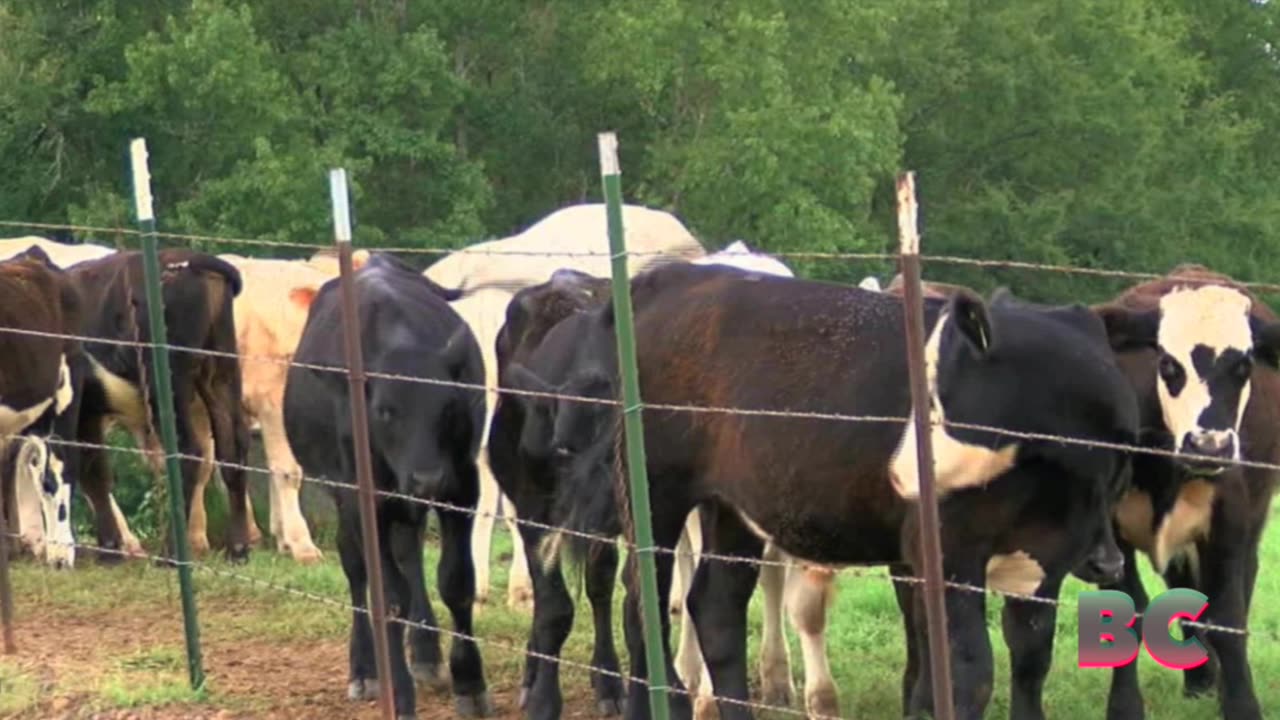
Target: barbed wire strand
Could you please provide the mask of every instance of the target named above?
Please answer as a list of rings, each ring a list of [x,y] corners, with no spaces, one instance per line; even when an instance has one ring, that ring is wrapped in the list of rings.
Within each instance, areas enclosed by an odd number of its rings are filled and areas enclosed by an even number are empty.
[[[1280,471],[1280,464],[1237,458],[1225,458],[1153,447],[1006,428],[997,426],[944,419],[930,422],[947,427],[985,432],[1015,439],[1050,442],[1123,452],[1152,455],[1183,461],[1200,461],[1209,463],[1275,471]],[[908,416],[862,415],[839,413],[721,406],[642,402],[642,409],[669,411],[865,423],[906,423],[912,419]],[[522,389],[402,374],[366,371],[366,377],[474,390],[503,395],[512,395],[622,407],[620,400],[565,393]],[[345,366],[324,365],[265,355],[244,355],[233,352],[189,347],[162,343],[161,347],[170,351],[215,357],[235,358],[243,362],[265,362],[318,371],[345,374],[349,372]],[[80,335],[0,327],[0,332],[130,347],[150,347],[152,343]]]
[[[960,256],[921,254],[921,262],[984,268],[1013,269],[1091,276],[1115,279],[1150,280],[1166,277],[1160,273],[1108,269],[1056,263],[1047,263],[1002,259],[983,259]],[[363,248],[371,252],[406,254],[549,257],[562,258],[611,257],[610,251],[551,251],[457,247],[384,246]],[[157,238],[188,242],[201,242],[301,249],[327,253],[333,251],[333,246],[282,240],[165,232],[156,231]],[[755,253],[782,259],[809,260],[840,260],[893,261],[899,259],[899,254],[884,252],[795,251],[771,251]],[[35,222],[0,220],[0,227],[63,230],[86,233],[108,233],[127,236],[141,236],[141,231],[130,228]],[[643,251],[629,249],[625,254],[630,257],[669,258],[674,261],[692,253],[675,250]],[[1239,286],[1266,292],[1280,292],[1280,283],[1235,281]],[[503,238],[479,241],[484,243]]]
[[[656,546],[651,550],[676,557],[689,557],[697,562],[704,560],[778,568],[809,567],[828,569],[843,575],[860,578],[883,578],[896,582],[919,585],[925,583],[922,577],[896,574],[861,565],[837,566],[820,565],[797,558],[789,561],[769,560],[762,558],[697,551],[682,552],[674,548]],[[565,534],[597,542],[621,545],[630,552],[638,552],[640,546],[623,538],[587,533],[517,517],[501,517],[496,513],[437,500],[375,488],[374,493],[378,496],[474,516],[508,520],[514,523]],[[1070,609],[1076,607],[1072,603],[1036,595],[948,580],[943,584],[951,589]],[[78,447],[145,456],[166,457],[165,452],[54,438],[43,439],[48,444]],[[229,462],[178,453],[178,459],[207,463],[218,468],[222,467],[271,476],[273,472],[270,468]],[[303,475],[301,481],[334,489],[359,492],[356,484]],[[1183,621],[1184,625],[1211,631],[1243,635],[1249,635],[1247,630],[1193,621]],[[21,439],[21,434],[0,435],[0,440]]]

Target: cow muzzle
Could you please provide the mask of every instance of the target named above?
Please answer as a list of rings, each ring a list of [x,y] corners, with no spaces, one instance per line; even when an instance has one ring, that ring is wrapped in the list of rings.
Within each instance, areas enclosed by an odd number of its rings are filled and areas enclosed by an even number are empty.
[[[1185,433],[1177,453],[1183,456],[1179,460],[1179,464],[1188,471],[1199,476],[1212,476],[1220,474],[1234,461],[1238,459],[1239,444],[1235,430],[1205,430]]]
[[[1117,584],[1122,579],[1125,567],[1124,556],[1113,543],[1108,543],[1093,550],[1079,569],[1074,573],[1078,578],[1087,583],[1103,586]]]
[[[415,471],[410,474],[410,493],[416,496],[427,497],[434,496],[439,493],[443,485],[444,473],[442,469],[423,471]]]

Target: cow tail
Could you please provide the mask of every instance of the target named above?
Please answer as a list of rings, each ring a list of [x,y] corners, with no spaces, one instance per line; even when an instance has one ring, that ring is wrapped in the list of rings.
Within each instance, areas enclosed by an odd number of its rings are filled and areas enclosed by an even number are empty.
[[[188,266],[191,271],[206,272],[222,275],[232,290],[232,298],[237,297],[241,291],[243,286],[242,276],[236,267],[219,257],[202,253],[195,253],[188,259]]]

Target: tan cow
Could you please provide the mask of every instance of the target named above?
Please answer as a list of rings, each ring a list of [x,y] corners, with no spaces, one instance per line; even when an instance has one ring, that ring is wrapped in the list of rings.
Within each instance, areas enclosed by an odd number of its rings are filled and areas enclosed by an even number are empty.
[[[253,258],[230,254],[218,256],[236,267],[242,276],[243,290],[233,303],[241,368],[243,407],[250,421],[259,427],[270,472],[269,494],[270,500],[269,525],[279,549],[305,565],[319,560],[323,554],[315,545],[300,506],[302,472],[288,444],[284,428],[283,395],[288,365],[298,344],[313,299],[320,286],[338,274],[337,259],[322,251],[308,260],[288,260]],[[187,532],[193,549],[201,553],[209,548],[203,492],[213,473],[211,436],[202,434],[205,441],[205,463],[201,468]],[[359,268],[368,257],[367,251],[357,250],[353,257],[353,268]]]
[[[498,489],[487,460],[488,431],[497,397],[495,342],[509,303],[518,289],[546,281],[555,270],[566,267],[606,278],[611,273],[605,209],[604,204],[580,204],[559,209],[515,236],[471,245],[434,263],[423,273],[444,287],[465,287],[469,294],[451,304],[475,333],[484,357],[488,395],[484,436],[479,460],[481,493],[472,539],[477,603],[486,602],[490,575],[490,547],[494,518],[500,507],[513,537],[513,553],[508,590],[508,605],[526,608],[533,598],[524,547],[513,523],[514,509]],[[656,262],[704,257],[705,250],[677,218],[668,213],[636,205],[623,205],[623,223],[628,251],[637,254],[627,259],[631,275]]]

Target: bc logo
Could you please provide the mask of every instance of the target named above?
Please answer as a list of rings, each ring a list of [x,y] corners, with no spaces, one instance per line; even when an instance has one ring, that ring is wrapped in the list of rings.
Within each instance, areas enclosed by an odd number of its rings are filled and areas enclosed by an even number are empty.
[[[1127,593],[1113,590],[1081,591],[1078,606],[1078,663],[1080,668],[1112,668],[1128,665],[1136,659],[1139,652],[1138,632],[1133,628],[1136,618],[1134,603]],[[1177,588],[1168,590],[1152,600],[1144,614],[1142,641],[1149,655],[1164,667],[1180,670],[1198,667],[1207,661],[1208,653],[1203,644],[1193,636],[1177,641],[1170,633],[1173,622],[1180,619],[1196,621],[1208,607],[1207,596],[1192,589]]]

